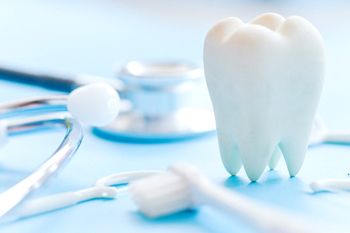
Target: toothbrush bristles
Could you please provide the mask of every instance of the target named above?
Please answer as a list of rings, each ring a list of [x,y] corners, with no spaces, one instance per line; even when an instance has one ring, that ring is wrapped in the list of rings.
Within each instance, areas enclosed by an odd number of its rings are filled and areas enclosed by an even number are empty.
[[[167,173],[165,174],[157,175],[146,178],[135,182],[130,185],[130,191],[133,198],[142,213],[149,217],[158,217],[174,213],[190,208],[192,204],[191,196],[189,188],[186,180],[182,177],[175,174]]]

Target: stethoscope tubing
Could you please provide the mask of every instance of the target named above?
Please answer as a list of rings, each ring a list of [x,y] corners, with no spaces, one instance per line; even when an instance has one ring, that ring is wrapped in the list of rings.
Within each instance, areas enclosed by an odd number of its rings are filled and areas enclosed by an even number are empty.
[[[83,78],[76,78],[79,76],[69,76],[45,74],[37,73],[23,70],[0,67],[0,79],[42,87],[48,89],[67,93],[80,86],[93,81],[92,79],[88,81]],[[66,110],[65,104],[66,100],[66,95],[58,95],[56,96],[52,96],[40,98],[35,98],[23,101],[18,101],[0,105],[0,117],[6,117],[13,114],[14,112],[19,113],[38,112],[42,110],[43,112],[54,111],[62,111]],[[317,137],[314,137],[310,142],[311,145],[317,145],[326,143],[345,144],[350,144],[350,131],[328,131],[321,119],[316,119],[316,126],[322,130],[321,132],[317,132]],[[117,82],[111,82],[114,88],[121,94],[127,94],[126,88]],[[99,80],[102,77],[95,77],[95,81]],[[94,77],[93,75],[88,77]],[[41,109],[40,106],[44,106]]]
[[[76,88],[78,84],[73,78],[67,77],[51,75],[42,74],[21,70],[5,68],[1,67],[0,70],[0,78],[4,80],[26,84],[35,86],[39,86],[48,89],[56,91],[65,92],[69,92]]]
[[[48,159],[32,173],[19,182],[0,194],[0,217],[2,217],[12,210],[26,198],[36,189],[46,182],[64,166],[64,164],[68,162],[74,154],[80,145],[83,138],[83,129],[79,122],[67,114],[61,113],[57,113],[55,114],[45,114],[37,116],[31,116],[18,119],[12,119],[4,121],[6,124],[7,131],[9,136],[15,135],[19,133],[28,132],[36,129],[55,126],[63,126],[66,130],[65,136],[60,144]],[[13,107],[15,108],[16,104],[14,104],[8,109],[1,109],[8,111]],[[26,107],[22,101],[21,103],[22,107]],[[27,105],[31,105],[29,101]]]
[[[37,87],[41,87],[46,89],[65,93],[69,93],[78,87],[86,85],[91,83],[103,81],[114,87],[118,91],[119,95],[123,98],[127,95],[127,91],[120,81],[114,79],[110,79],[93,75],[84,75],[86,74],[74,75],[50,74],[37,73],[32,71],[8,68],[0,67],[0,79],[12,82],[20,83],[29,85]]]
[[[35,98],[31,98],[23,100],[18,100],[0,104],[0,119],[9,117],[16,116],[23,114],[28,114],[32,113],[36,115],[39,113],[44,112],[46,113],[49,112],[66,111],[67,95],[52,95],[54,96],[39,97]]]

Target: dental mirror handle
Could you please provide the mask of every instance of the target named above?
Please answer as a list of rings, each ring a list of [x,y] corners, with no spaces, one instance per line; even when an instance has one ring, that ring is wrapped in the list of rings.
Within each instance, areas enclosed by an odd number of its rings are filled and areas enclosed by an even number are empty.
[[[109,199],[115,198],[117,194],[117,189],[113,187],[108,187],[96,186],[94,187],[88,188],[77,191],[71,192],[67,192],[30,200],[26,202],[12,214],[16,217],[26,217],[43,213],[71,206],[79,203],[85,201],[98,198]]]

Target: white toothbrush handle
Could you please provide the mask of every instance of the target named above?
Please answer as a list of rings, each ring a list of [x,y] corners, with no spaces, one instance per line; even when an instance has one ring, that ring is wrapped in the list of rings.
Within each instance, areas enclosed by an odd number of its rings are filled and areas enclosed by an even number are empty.
[[[42,213],[70,206],[78,203],[84,201],[96,198],[112,198],[116,196],[117,192],[116,188],[112,187],[94,187],[90,188],[84,189],[78,191],[62,193],[41,198],[33,199],[34,200],[29,200],[22,205],[22,206],[18,208],[14,214],[18,217],[25,217]]]
[[[204,198],[202,201],[207,204],[212,205],[220,210],[223,210],[231,214],[238,215],[248,222],[250,224],[254,224],[258,227],[266,232],[273,233],[308,233],[317,232],[299,219],[282,211],[277,210],[270,206],[266,206],[253,200],[243,196],[237,193],[220,187],[208,182],[202,182],[198,187],[202,197]]]

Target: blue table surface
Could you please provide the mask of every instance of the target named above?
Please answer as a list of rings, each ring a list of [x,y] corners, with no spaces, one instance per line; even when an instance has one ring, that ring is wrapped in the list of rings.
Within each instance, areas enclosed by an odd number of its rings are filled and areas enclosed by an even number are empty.
[[[9,1],[0,1],[0,65],[24,68],[42,72],[89,73],[112,77],[116,66],[134,59],[184,59],[201,64],[203,40],[206,32],[215,21],[226,16],[237,16],[247,20],[262,12],[275,11],[285,15],[302,15],[315,24],[324,36],[326,44],[328,61],[326,81],[319,112],[331,129],[350,129],[350,108],[347,104],[350,97],[350,80],[349,61],[350,53],[349,4],[345,1],[238,1],[179,0],[175,1],[143,0],[61,1]],[[230,177],[225,171],[221,163],[215,134],[193,140],[158,144],[141,144],[109,141],[98,138],[86,128],[86,136],[80,149],[74,158],[59,175],[34,195],[40,196],[87,187],[100,177],[117,172],[139,169],[164,169],[174,162],[183,161],[196,165],[215,182],[252,198],[281,208],[321,226],[329,232],[349,232],[349,219],[350,197],[347,193],[310,195],[307,185],[310,181],[321,178],[345,178],[350,170],[350,148],[343,145],[322,145],[308,150],[303,168],[296,178],[289,178],[284,163],[280,163],[276,171],[266,171],[258,183],[250,183],[242,170],[236,177]],[[138,213],[136,207],[126,194],[113,201],[97,200],[80,204],[72,207],[0,226],[1,233],[103,232],[229,232],[252,233],[257,231],[236,218],[230,218],[206,206],[195,212],[186,212],[156,220],[149,220]],[[47,132],[18,136],[1,149],[0,178],[0,190],[4,190],[31,172],[57,145],[63,135],[62,131]],[[53,93],[39,88],[0,81],[0,102],[27,97],[45,95]]]

